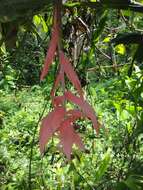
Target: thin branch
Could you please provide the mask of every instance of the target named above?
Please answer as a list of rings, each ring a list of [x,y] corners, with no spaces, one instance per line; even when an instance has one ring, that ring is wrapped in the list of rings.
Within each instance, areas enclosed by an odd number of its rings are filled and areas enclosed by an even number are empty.
[[[106,54],[102,51],[96,46],[95,45],[96,50],[105,57],[111,61],[112,60],[110,56]]]
[[[33,153],[33,149],[35,141],[36,131],[37,133],[37,128],[43,116],[47,106],[47,101],[49,100],[47,100],[44,106],[42,113],[40,115],[36,125],[35,126],[33,134],[33,138],[31,143],[30,154],[29,165],[29,169],[28,182],[29,190],[32,190],[31,175],[32,163]]]
[[[99,66],[102,68],[107,68],[108,69],[116,67],[113,65],[107,65],[105,66]],[[119,68],[126,65],[131,65],[131,63],[127,63],[125,64],[119,64],[115,66]],[[97,67],[91,67],[93,68],[89,68],[87,71],[87,72],[96,71],[97,69]]]

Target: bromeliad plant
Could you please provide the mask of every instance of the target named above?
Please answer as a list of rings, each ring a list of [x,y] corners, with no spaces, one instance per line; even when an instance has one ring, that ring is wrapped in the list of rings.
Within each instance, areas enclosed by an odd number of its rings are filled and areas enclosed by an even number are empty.
[[[81,150],[85,149],[82,141],[79,135],[75,130],[75,123],[78,119],[86,117],[92,121],[93,126],[98,134],[98,124],[96,116],[94,110],[84,98],[83,91],[80,82],[76,73],[73,67],[64,53],[62,49],[61,36],[61,13],[62,1],[58,0],[54,7],[54,9],[52,35],[51,39],[47,53],[44,66],[41,75],[40,79],[43,80],[48,73],[50,65],[51,65],[56,55],[59,59],[59,65],[57,74],[51,93],[53,109],[47,116],[42,119],[40,131],[40,152],[43,154],[45,150],[45,146],[51,137],[56,133],[57,133],[60,140],[59,146],[60,146],[68,159],[72,158],[71,157],[72,147],[75,143]],[[71,91],[66,89],[65,80],[65,76],[67,77],[77,91],[77,95],[74,95]],[[61,96],[56,96],[56,91],[59,86],[61,87],[63,95]],[[69,102],[75,104],[76,108],[72,109],[68,109],[67,104]]]

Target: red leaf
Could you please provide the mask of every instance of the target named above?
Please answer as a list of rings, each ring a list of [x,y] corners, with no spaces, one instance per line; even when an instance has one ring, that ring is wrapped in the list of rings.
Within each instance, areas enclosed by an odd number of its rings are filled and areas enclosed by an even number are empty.
[[[55,110],[54,110],[47,115],[47,116],[42,119],[42,121],[40,131],[40,152],[43,153],[45,148],[45,146],[49,139],[60,126],[60,125],[64,118],[65,114],[65,109],[62,107],[56,107]]]
[[[53,102],[54,106],[58,106],[63,105],[63,103],[65,100],[65,96],[57,96],[53,98]]]
[[[62,68],[60,68],[59,72],[54,82],[53,89],[52,87],[51,94],[52,98],[54,98],[54,95],[57,88],[60,82],[61,80],[62,82],[64,75],[63,77],[64,73],[62,70]]]
[[[83,97],[83,93],[81,85],[77,75],[68,59],[67,59],[62,51],[60,53],[60,63],[63,64],[64,68],[64,72],[65,72],[68,78],[72,83],[79,93],[81,97]]]
[[[71,120],[70,119],[66,119],[63,123],[62,121],[61,127],[59,128],[60,136],[60,143],[62,146],[64,152],[68,159],[72,158],[71,157],[71,153],[73,144],[75,144],[82,150],[84,150],[84,146],[80,137],[77,133],[76,134],[71,123]]]
[[[54,7],[53,23],[53,27],[51,40],[49,46],[49,50],[48,48],[47,53],[44,65],[40,78],[40,80],[43,80],[44,78],[47,74],[49,70],[50,65],[51,65],[53,60],[55,56],[56,50],[58,45],[60,29],[60,21],[59,23],[60,19],[58,18],[59,16],[59,9],[58,5]]]
[[[73,122],[78,119],[86,116],[81,112],[81,111],[77,109],[72,109],[74,110],[70,110],[66,112],[66,116],[72,119],[70,120]]]
[[[62,105],[65,99],[77,105],[82,109],[83,113],[84,113],[82,117],[86,117],[85,116],[89,118],[92,122],[95,129],[98,135],[99,126],[96,116],[96,115],[93,109],[87,101],[81,98],[76,96],[69,91],[67,91],[64,96],[58,96],[54,98],[54,105],[57,106]]]
[[[88,102],[81,98],[76,96],[69,91],[67,91],[66,93],[65,91],[65,96],[68,101],[72,102],[81,107],[82,110],[86,116],[90,119],[91,119],[91,120],[96,131],[98,134],[98,127],[99,129],[97,119],[95,113],[93,109],[89,104]]]
[[[47,53],[44,65],[40,78],[40,80],[43,80],[44,78],[47,74],[49,70],[49,68],[52,63],[53,59],[54,59],[57,46],[58,42],[58,37],[59,39],[58,34],[59,36],[58,31],[55,27],[53,29],[52,36],[49,46],[49,50],[48,48]]]

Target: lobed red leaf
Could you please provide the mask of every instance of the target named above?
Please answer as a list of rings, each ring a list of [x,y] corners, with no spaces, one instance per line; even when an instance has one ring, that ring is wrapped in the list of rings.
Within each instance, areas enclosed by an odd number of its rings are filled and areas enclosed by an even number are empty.
[[[80,137],[74,130],[70,119],[66,119],[63,123],[62,121],[61,127],[59,128],[60,142],[61,146],[62,144],[63,151],[69,160],[71,157],[72,148],[73,144],[75,144],[82,150],[84,150],[84,146],[82,141]]]
[[[98,128],[98,123],[95,113],[93,109],[87,101],[81,98],[76,96],[69,91],[67,91],[66,93],[65,91],[65,96],[68,101],[72,102],[77,105],[80,106],[80,107],[85,115],[91,120],[96,131],[98,134],[99,126]]]
[[[85,117],[85,116],[89,118],[92,122],[93,123],[93,127],[94,127],[98,135],[99,127],[99,125],[97,120],[96,115],[93,109],[87,101],[81,98],[76,96],[69,91],[67,91],[64,96],[59,96],[55,97],[53,101],[54,101],[54,105],[58,106],[63,104],[63,103],[65,99],[77,105],[82,109],[83,113],[84,114],[80,117]]]
[[[77,109],[72,109],[74,110],[68,110],[66,113],[66,115],[69,119],[70,117],[72,122],[73,122],[78,119],[81,118],[85,117],[85,114],[79,110]]]
[[[60,126],[60,125],[64,118],[65,114],[65,109],[62,107],[57,107],[45,117],[42,120],[40,131],[40,138],[39,142],[40,146],[40,152],[43,153],[45,148],[45,146],[49,139],[55,132]]]

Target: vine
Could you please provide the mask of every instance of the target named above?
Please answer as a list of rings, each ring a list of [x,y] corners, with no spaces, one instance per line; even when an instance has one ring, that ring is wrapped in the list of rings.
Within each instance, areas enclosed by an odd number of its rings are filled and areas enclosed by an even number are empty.
[[[85,150],[84,145],[80,136],[75,130],[75,123],[78,119],[82,118],[86,118],[90,119],[97,133],[99,128],[97,119],[94,111],[90,104],[85,100],[83,91],[81,85],[80,81],[72,65],[68,59],[65,55],[62,48],[61,15],[62,4],[62,0],[58,0],[60,1],[55,1],[54,6],[53,23],[51,39],[47,53],[44,66],[41,75],[40,79],[43,80],[46,76],[52,63],[56,55],[59,60],[58,72],[51,92],[52,103],[53,109],[47,116],[42,119],[40,131],[40,151],[42,155],[45,151],[45,147],[51,137],[56,133],[57,133],[60,140],[59,145],[60,149],[64,152],[67,158],[70,159],[71,157],[72,147],[75,143],[81,150]],[[66,88],[65,77],[67,77],[77,91],[76,95],[72,92]],[[62,91],[62,96],[56,96],[57,87],[61,87]],[[73,103],[77,107],[73,109],[68,109],[67,102]]]

